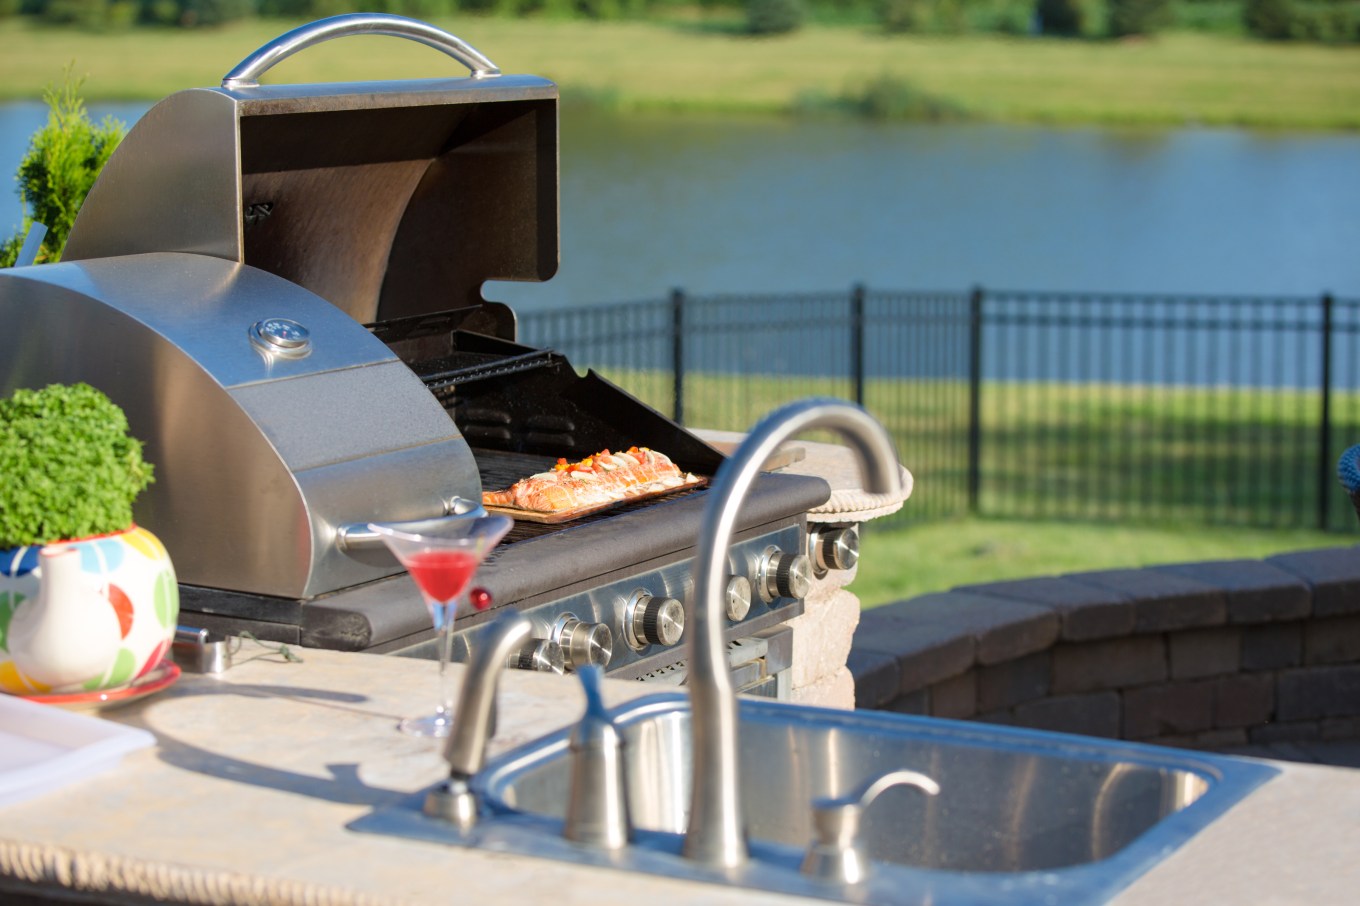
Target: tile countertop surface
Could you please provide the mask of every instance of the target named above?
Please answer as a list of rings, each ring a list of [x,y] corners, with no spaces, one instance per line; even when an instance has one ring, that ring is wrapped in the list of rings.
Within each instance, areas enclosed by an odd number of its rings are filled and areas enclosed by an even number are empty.
[[[302,650],[303,664],[291,663],[246,642],[235,666],[218,677],[186,674],[169,689],[103,716],[156,734],[158,747],[133,753],[110,771],[0,810],[0,899],[31,888],[14,880],[42,878],[45,885],[77,884],[107,903],[127,888],[194,902],[289,903],[424,903],[516,901],[549,897],[556,903],[624,904],[813,902],[793,898],[357,833],[344,827],[377,807],[401,800],[444,776],[435,741],[405,737],[394,730],[397,718],[432,706],[436,687],[434,662],[316,650]],[[1353,903],[1360,886],[1360,771],[1281,764],[1282,773],[1117,897],[1118,906],[1163,906],[1167,903]],[[572,679],[512,670],[502,679],[500,733],[493,742],[493,755],[574,721],[582,709],[581,692]],[[610,705],[649,691],[642,684],[607,681]]]

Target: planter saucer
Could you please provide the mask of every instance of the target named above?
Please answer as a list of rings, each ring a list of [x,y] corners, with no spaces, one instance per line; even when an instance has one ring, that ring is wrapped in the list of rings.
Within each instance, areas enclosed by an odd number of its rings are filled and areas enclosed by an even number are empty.
[[[124,686],[108,689],[71,693],[22,695],[18,697],[34,702],[53,705],[74,711],[98,712],[122,706],[141,699],[167,688],[181,676],[181,668],[173,661],[166,658],[145,674]]]

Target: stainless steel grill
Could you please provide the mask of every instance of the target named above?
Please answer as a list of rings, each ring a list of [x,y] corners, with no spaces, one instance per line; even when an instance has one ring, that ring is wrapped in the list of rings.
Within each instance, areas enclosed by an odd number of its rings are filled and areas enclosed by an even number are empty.
[[[0,321],[19,327],[0,339],[0,389],[87,380],[123,406],[159,477],[138,505],[137,518],[166,542],[181,580],[182,622],[307,646],[432,655],[430,619],[413,585],[383,548],[363,544],[359,525],[444,517],[556,459],[638,444],[665,451],[685,470],[711,476],[723,460],[719,452],[595,373],[578,374],[561,354],[516,343],[513,311],[481,296],[487,280],[548,280],[556,270],[558,251],[557,88],[537,77],[504,75],[459,39],[409,19],[362,14],[307,25],[252,54],[217,87],[179,92],[158,104],[134,127],[93,188],[71,234],[63,263],[13,270],[0,276]],[[498,605],[532,613],[543,645],[561,647],[568,665],[603,658],[617,676],[673,675],[679,652],[674,612],[689,592],[689,566],[705,492],[697,489],[552,527],[520,522],[478,576]],[[731,555],[735,591],[753,584],[749,607],[734,601],[729,635],[760,651],[758,672],[781,662],[767,656],[778,626],[801,610],[800,592],[785,576],[806,548],[805,512],[829,497],[825,482],[772,473],[756,489]],[[257,77],[278,59],[322,39],[375,31],[430,43],[471,68],[467,78],[261,87]],[[459,620],[458,657],[473,649],[489,612]],[[530,650],[517,661],[539,665]]]

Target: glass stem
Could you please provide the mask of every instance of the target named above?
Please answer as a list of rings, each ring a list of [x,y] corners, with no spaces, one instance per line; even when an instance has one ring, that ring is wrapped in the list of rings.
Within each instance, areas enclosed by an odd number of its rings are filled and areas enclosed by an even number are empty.
[[[452,628],[453,618],[456,611],[456,602],[451,601],[440,606],[439,639],[439,702],[436,716],[441,722],[451,724],[453,716],[453,695],[451,685],[449,664],[451,660],[452,642]]]

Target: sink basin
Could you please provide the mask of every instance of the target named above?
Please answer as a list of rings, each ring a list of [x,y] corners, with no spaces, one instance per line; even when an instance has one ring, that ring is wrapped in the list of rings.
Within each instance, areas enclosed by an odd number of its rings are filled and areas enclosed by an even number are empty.
[[[560,839],[570,780],[569,730],[551,734],[491,762],[475,781],[489,818],[460,842],[630,869],[840,900],[875,903],[1102,902],[1156,863],[1277,772],[1265,763],[1090,738],[878,712],[845,712],[756,700],[740,701],[741,789],[752,853],[750,866],[717,876],[678,855],[690,805],[690,736],[688,696],[670,694],[640,699],[612,712],[625,740],[624,759],[635,844],[619,854],[596,853]],[[866,811],[861,835],[874,862],[866,882],[841,886],[800,875],[801,854],[813,837],[810,803],[816,797],[843,796],[873,777],[903,768],[926,774],[941,786],[935,798],[904,788],[886,790]],[[406,820],[408,835],[439,838],[426,824]]]

